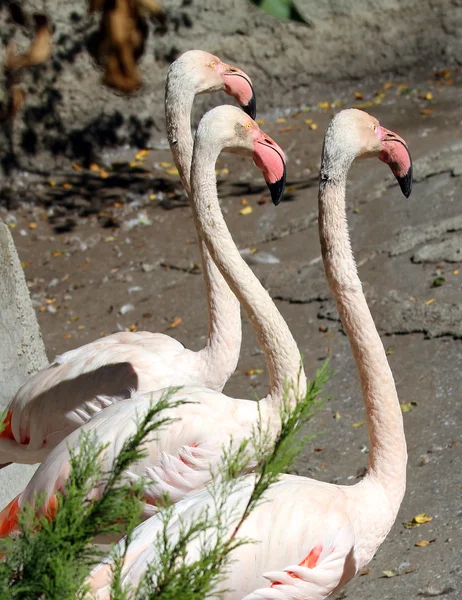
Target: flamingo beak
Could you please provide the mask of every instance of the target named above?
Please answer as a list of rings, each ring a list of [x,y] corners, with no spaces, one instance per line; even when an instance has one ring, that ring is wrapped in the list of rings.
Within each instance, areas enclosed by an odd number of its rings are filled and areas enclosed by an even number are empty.
[[[247,114],[254,120],[256,116],[256,99],[254,90],[250,78],[242,71],[233,67],[229,67],[223,74],[223,79],[226,93],[234,97],[246,114]]]
[[[382,143],[382,150],[379,155],[379,159],[389,165],[400,187],[402,192],[407,199],[410,196],[412,188],[412,172],[413,174],[412,160],[406,142],[399,136],[393,132],[383,127],[380,127],[380,135]]]
[[[256,166],[260,168],[271,194],[272,202],[276,206],[280,203],[284,190],[286,178],[286,166],[284,153],[280,147],[267,135],[260,131],[260,135],[254,140],[254,150],[253,159]]]

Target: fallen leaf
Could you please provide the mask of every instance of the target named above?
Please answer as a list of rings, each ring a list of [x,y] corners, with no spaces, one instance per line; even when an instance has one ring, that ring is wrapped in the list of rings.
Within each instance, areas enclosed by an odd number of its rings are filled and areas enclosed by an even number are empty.
[[[363,426],[365,423],[364,419],[363,421],[362,421],[355,423],[352,424],[353,427],[356,428]]]
[[[82,167],[75,162],[74,163],[73,161],[72,166],[75,171],[82,171],[83,169],[83,167]]]
[[[432,283],[431,288],[434,288],[442,286],[446,281],[444,277],[436,277]]]
[[[415,543],[415,546],[418,547],[425,547],[429,546],[431,542],[427,540],[420,540],[420,541]]]
[[[135,158],[137,160],[144,160],[146,157],[150,152],[150,150],[146,149],[141,149],[136,153]]]
[[[281,133],[288,132],[293,130],[293,126],[291,125],[284,127],[279,129],[279,133]]]
[[[341,414],[337,411],[336,411],[333,416],[334,419],[341,419]]]
[[[304,123],[309,125],[310,124],[314,121],[311,119],[304,119]]]
[[[172,163],[168,162],[160,162],[160,167],[165,168],[163,169],[170,168],[172,165]]]
[[[309,126],[311,130],[316,130],[318,127],[319,126],[315,123],[311,123]]]
[[[55,187],[56,185],[56,181],[52,180],[49,180],[48,183],[51,187]]]
[[[32,222],[30,223],[29,224],[29,229],[33,230],[37,228],[37,223],[33,222]]]
[[[406,529],[410,529],[418,527],[423,524],[430,522],[434,519],[425,513],[421,513],[417,515],[412,519],[413,520],[403,523],[403,524]]]
[[[331,106],[330,102],[326,101],[322,102],[318,102],[318,104],[319,108],[324,109],[329,109]]]
[[[154,193],[153,193],[149,195],[149,200],[155,200],[157,199],[157,195]]]
[[[71,189],[73,187],[71,183],[66,182],[62,184],[62,187],[65,189]]]
[[[316,447],[318,448],[314,448],[315,453],[316,452],[320,452],[324,451],[325,448],[323,447]]]
[[[434,113],[435,111],[435,109],[433,108],[421,108],[420,111],[421,114],[425,116],[428,116]]]
[[[365,569],[360,572],[359,576],[364,576],[370,574],[370,569]]]
[[[400,403],[400,405],[402,413],[407,413],[412,411],[417,405],[418,404],[414,401],[410,401],[412,402],[408,402]]]
[[[419,524],[424,524],[432,521],[433,519],[434,518],[430,516],[425,513],[420,513],[414,517],[414,521]]]
[[[436,300],[436,298],[432,298],[426,301],[426,305],[430,305],[434,303]]]
[[[394,86],[395,84],[392,82],[386,82],[383,86],[384,89],[386,90]]]
[[[246,206],[246,207],[240,210],[239,213],[239,214],[244,215],[248,215],[252,213],[253,209],[251,206]]]
[[[69,333],[67,333],[63,335],[63,338],[65,339],[69,339],[73,336]]]
[[[394,577],[398,574],[394,571],[386,570],[387,571],[383,571],[383,575],[388,578]]]
[[[456,270],[454,270],[453,273],[454,275],[458,275],[460,274],[460,270],[458,269]]]
[[[175,328],[182,323],[182,318],[180,317],[176,317],[178,318],[175,318],[173,322],[172,322],[170,326],[171,328]]]
[[[241,200],[241,205],[245,206],[248,205],[249,201],[247,200],[249,199],[243,198]]]
[[[362,100],[363,98],[363,94],[361,92],[357,91],[354,92],[354,97],[358,100]]]
[[[179,175],[179,173],[177,167],[171,167],[164,172],[169,175]]]
[[[433,94],[431,92],[427,92],[425,95],[425,99],[428,101],[434,100],[433,99]]]
[[[281,124],[286,122],[286,118],[281,118],[283,117],[279,118],[278,117],[277,122],[279,124]]]
[[[394,346],[389,346],[391,347],[388,347],[386,351],[386,355],[389,356],[393,354],[395,350]]]
[[[129,165],[131,168],[135,168],[139,166],[140,166],[139,162],[135,161],[131,161],[130,163],[129,161]]]
[[[263,119],[257,119],[257,121],[256,121],[259,126],[260,124],[260,126],[265,124],[265,120]]]

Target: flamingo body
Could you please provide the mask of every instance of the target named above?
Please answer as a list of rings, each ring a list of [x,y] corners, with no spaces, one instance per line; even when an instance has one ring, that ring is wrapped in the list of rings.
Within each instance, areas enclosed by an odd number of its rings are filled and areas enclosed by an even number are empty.
[[[333,485],[302,477],[285,475],[266,492],[261,504],[251,514],[240,530],[239,536],[257,542],[240,546],[233,554],[226,578],[219,586],[232,591],[220,596],[220,600],[287,600],[297,598],[321,600],[346,583],[369,562],[387,534],[396,516],[396,508],[391,505],[380,483],[369,480],[352,487]],[[134,540],[129,547],[123,574],[123,585],[137,585],[148,565],[156,559],[157,547],[154,542],[162,532],[163,523],[161,518],[154,516],[143,523],[134,532]],[[215,505],[208,489],[188,496],[175,505],[175,511],[166,533],[173,544],[181,527],[194,522],[202,510],[215,511]],[[254,484],[255,476],[249,475],[241,480],[227,500],[223,512],[235,511],[236,519],[243,513]],[[98,600],[108,600],[108,582],[112,573],[108,563],[102,563],[92,572],[91,581]],[[191,561],[199,558],[201,539],[188,546],[188,556]],[[370,521],[378,512],[382,516],[374,529],[370,532]],[[228,533],[233,532],[233,524],[229,525]]]

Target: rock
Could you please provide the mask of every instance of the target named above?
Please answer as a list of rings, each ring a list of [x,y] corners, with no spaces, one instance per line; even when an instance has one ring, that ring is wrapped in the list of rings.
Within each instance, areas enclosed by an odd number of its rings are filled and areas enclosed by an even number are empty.
[[[456,234],[448,239],[421,247],[412,257],[412,262],[417,263],[461,262],[462,260],[462,239],[460,234]]]
[[[0,218],[0,383],[0,410],[4,410],[11,398],[26,378],[48,364],[46,355],[35,313],[31,301],[23,272],[12,237],[8,228]],[[35,470],[35,466],[27,465],[12,465],[0,470],[0,508],[5,505],[24,488]]]

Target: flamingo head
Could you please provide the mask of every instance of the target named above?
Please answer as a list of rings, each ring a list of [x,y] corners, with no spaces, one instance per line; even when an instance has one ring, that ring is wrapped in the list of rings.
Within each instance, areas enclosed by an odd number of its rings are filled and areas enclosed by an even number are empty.
[[[214,108],[203,117],[198,129],[208,129],[211,138],[217,140],[221,150],[241,155],[252,156],[255,164],[261,170],[271,194],[272,200],[276,206],[280,203],[284,189],[286,176],[286,165],[284,153],[277,143],[261,130],[255,121],[236,107],[225,105]]]
[[[218,91],[224,91],[229,95],[234,97],[245,113],[254,119],[256,115],[256,100],[251,80],[245,72],[222,61],[217,57],[207,52],[199,50],[192,50],[184,53],[170,66],[169,77],[177,73],[185,74],[193,84],[195,93],[200,94]]]
[[[412,186],[412,161],[407,144],[404,139],[381,125],[377,119],[365,112],[357,109],[347,109],[337,114],[332,121],[326,134],[325,148],[329,145],[337,148],[337,153],[343,151],[346,157],[350,149],[350,159],[358,158],[377,157],[383,162],[388,164],[398,182],[402,192],[406,197],[410,197]],[[337,144],[332,144],[335,136]]]

